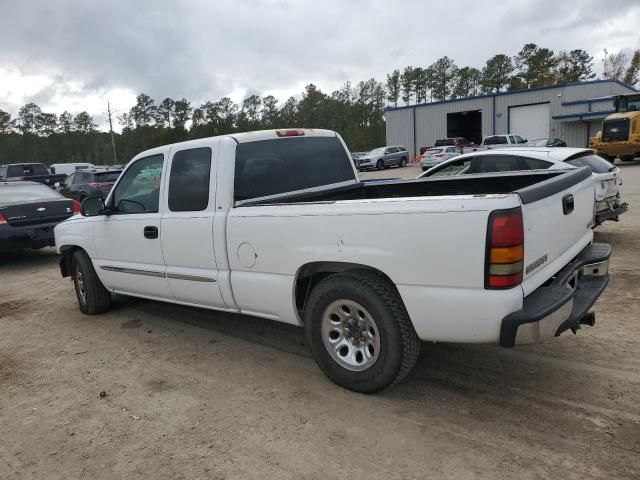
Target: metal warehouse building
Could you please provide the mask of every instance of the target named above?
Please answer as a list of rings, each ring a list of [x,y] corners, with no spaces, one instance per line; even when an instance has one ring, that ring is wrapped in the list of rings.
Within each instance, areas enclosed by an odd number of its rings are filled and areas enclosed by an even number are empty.
[[[635,92],[633,88],[615,80],[594,80],[507,92],[393,108],[385,110],[387,145],[405,145],[414,157],[422,146],[432,146],[437,139],[449,137],[464,137],[479,144],[486,135],[512,133],[520,135],[530,140],[548,137],[555,137],[565,140],[569,146],[583,147],[588,145],[588,138],[600,130],[602,119],[614,111],[613,95]]]

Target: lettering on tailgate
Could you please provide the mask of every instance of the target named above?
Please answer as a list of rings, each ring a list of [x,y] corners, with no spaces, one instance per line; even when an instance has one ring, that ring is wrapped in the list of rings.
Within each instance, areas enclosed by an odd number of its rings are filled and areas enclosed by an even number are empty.
[[[530,264],[526,267],[526,273],[527,275],[542,265],[546,262],[547,262],[548,256],[549,255],[545,254]]]

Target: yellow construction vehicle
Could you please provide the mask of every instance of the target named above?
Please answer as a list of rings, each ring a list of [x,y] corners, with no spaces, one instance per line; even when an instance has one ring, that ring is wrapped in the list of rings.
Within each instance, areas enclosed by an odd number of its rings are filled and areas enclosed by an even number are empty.
[[[615,113],[608,116],[603,120],[602,130],[597,132],[595,137],[590,138],[589,143],[590,148],[596,149],[601,155],[613,161],[617,155],[623,161],[629,161],[640,156],[640,92],[631,94],[619,95],[614,98]]]

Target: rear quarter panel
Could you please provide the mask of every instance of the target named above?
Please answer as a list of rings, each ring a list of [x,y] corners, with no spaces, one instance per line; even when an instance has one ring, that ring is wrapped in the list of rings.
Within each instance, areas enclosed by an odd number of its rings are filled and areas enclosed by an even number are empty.
[[[392,199],[311,204],[294,204],[232,208],[228,217],[227,241],[234,296],[242,311],[290,323],[299,323],[294,301],[294,285],[296,272],[307,263],[321,261],[356,263],[376,268],[388,276],[398,287],[419,335],[424,339],[462,339],[456,321],[477,321],[485,315],[495,321],[497,311],[493,308],[483,310],[481,299],[493,296],[497,305],[510,309],[506,314],[520,307],[523,293],[518,287],[508,294],[484,291],[485,242],[488,214],[492,210],[519,206],[517,195],[475,196]],[[470,335],[477,341],[493,341],[499,332],[497,324],[490,335]],[[507,302],[500,300],[506,296],[512,299]],[[255,251],[255,258],[245,253]],[[429,308],[434,309],[434,315],[429,315]],[[426,298],[431,305],[423,304]]]

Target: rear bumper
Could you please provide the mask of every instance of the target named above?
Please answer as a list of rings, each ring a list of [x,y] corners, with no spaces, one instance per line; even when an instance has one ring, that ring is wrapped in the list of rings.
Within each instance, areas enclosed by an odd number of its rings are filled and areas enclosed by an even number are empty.
[[[535,343],[550,337],[559,335],[569,329],[575,331],[583,324],[594,325],[594,316],[586,314],[608,284],[608,269],[611,246],[603,243],[597,243],[587,247],[571,262],[554,277],[549,285],[540,287],[524,299],[523,308],[506,316],[502,321],[500,335],[500,345],[506,347]]]
[[[0,252],[7,252],[25,249],[36,249],[55,245],[54,228],[58,223],[39,224],[38,225],[21,227],[13,227],[7,224],[0,229]]]
[[[601,224],[607,220],[618,220],[619,215],[626,212],[628,209],[628,203],[623,203],[615,206],[611,206],[610,208],[601,210],[596,212],[596,224]]]

